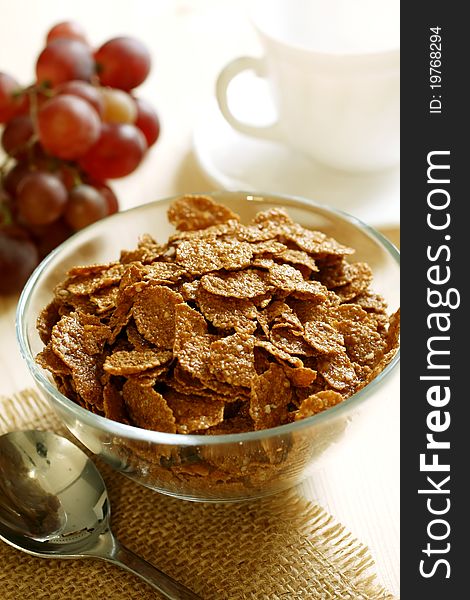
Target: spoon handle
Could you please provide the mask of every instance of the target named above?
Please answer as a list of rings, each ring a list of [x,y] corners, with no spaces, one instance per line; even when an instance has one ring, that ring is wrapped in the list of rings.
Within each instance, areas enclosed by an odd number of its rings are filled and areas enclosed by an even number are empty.
[[[201,600],[201,597],[197,595],[190,590],[167,575],[133,552],[120,543],[116,543],[112,556],[106,557],[107,560],[129,571],[138,576],[162,594],[166,598],[170,600]]]

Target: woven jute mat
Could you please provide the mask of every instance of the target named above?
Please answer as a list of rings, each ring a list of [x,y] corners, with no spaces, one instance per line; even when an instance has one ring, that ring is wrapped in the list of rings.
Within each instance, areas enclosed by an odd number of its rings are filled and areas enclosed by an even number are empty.
[[[109,491],[112,513],[112,530],[122,543],[198,593],[205,600],[237,600],[242,599],[273,600],[308,599],[368,600],[395,599],[377,583],[372,558],[368,550],[320,507],[309,502],[292,491],[258,501],[233,504],[201,504],[172,499],[140,486],[97,460]],[[0,542],[0,598],[4,600],[49,599],[109,600],[120,599],[154,599],[160,596],[133,575],[99,560],[63,560],[34,558]],[[18,429],[41,429],[69,435],[47,403],[32,389],[8,398],[0,398],[0,434]]]

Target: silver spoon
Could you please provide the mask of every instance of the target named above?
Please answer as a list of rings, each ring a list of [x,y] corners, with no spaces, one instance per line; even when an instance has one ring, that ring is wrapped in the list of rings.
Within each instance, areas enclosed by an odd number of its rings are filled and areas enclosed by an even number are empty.
[[[137,575],[170,600],[202,600],[198,596],[119,543],[112,533],[109,525],[110,507],[105,484],[97,468],[84,452],[67,439],[50,432],[32,431],[6,433],[0,437],[0,539],[17,549],[39,557],[52,558],[99,558],[119,566]]]

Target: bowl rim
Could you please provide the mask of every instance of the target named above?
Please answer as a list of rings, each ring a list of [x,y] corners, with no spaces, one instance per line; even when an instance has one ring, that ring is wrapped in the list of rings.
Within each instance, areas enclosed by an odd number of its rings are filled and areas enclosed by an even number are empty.
[[[301,196],[277,194],[268,192],[235,190],[216,190],[218,191],[192,193],[186,192],[162,198],[118,212],[94,223],[83,230],[76,232],[45,257],[32,273],[23,289],[18,302],[16,313],[16,334],[22,356],[35,380],[43,391],[65,410],[74,414],[78,421],[109,434],[140,441],[166,445],[193,446],[214,445],[234,443],[240,444],[293,433],[327,421],[362,404],[370,394],[392,374],[400,359],[400,346],[392,359],[373,380],[357,392],[340,403],[318,414],[290,423],[271,428],[240,433],[224,434],[210,436],[204,435],[169,433],[149,430],[115,421],[94,413],[82,407],[61,393],[50,381],[43,370],[36,362],[28,344],[27,325],[23,317],[28,308],[32,294],[40,277],[65,246],[82,235],[113,221],[126,218],[126,215],[161,204],[168,203],[185,195],[204,195],[217,199],[243,196],[245,201],[262,203],[271,200],[281,204],[286,203],[306,209],[315,209],[326,214],[331,213],[360,229],[386,250],[400,268],[400,252],[386,237],[374,228],[346,212]]]

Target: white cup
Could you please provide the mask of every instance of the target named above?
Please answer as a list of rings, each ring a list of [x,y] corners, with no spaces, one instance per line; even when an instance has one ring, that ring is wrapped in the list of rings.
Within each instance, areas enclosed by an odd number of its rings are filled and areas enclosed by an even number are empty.
[[[221,112],[233,128],[245,134],[284,143],[307,154],[318,162],[343,170],[362,171],[385,169],[399,163],[399,0],[252,0],[251,17],[264,49],[263,58],[241,57],[228,64],[218,76],[216,91],[217,99]],[[251,70],[267,80],[277,114],[276,121],[268,126],[251,124],[238,119],[229,107],[229,83],[244,70]]]

